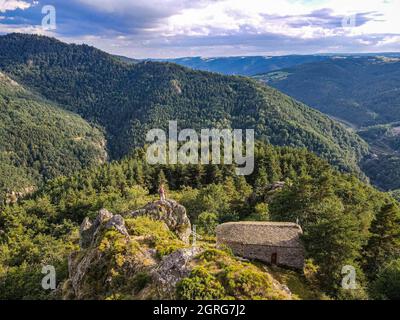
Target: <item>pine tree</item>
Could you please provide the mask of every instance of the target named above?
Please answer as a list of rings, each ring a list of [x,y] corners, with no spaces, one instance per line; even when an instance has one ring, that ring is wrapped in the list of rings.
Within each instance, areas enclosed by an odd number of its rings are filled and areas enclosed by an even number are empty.
[[[164,188],[168,188],[168,181],[166,177],[163,169],[161,169],[158,174],[157,185],[158,186],[160,186],[162,183],[164,186]]]
[[[134,169],[134,173],[133,176],[136,183],[136,184],[141,185],[143,185],[145,180],[144,177],[143,168],[141,164],[137,162],[135,165]]]
[[[386,264],[392,259],[400,257],[400,209],[395,203],[389,203],[384,206],[376,216],[371,225],[370,231],[371,235],[365,249],[366,253],[366,272],[372,277]]]
[[[206,168],[206,184],[217,183],[222,183],[223,181],[223,175],[221,170],[219,166],[217,165],[208,165]]]
[[[303,238],[308,256],[311,256],[319,267],[318,275],[317,276],[323,289],[334,296],[339,292],[342,276],[341,271],[344,266],[350,265],[357,269],[357,279],[363,279],[363,275],[358,266],[357,261],[362,243],[362,236],[359,231],[359,221],[353,216],[344,212],[344,207],[339,198],[333,197],[327,197],[317,204],[314,204],[313,212],[318,212],[317,220],[305,229]]]
[[[260,197],[264,194],[266,186],[267,186],[269,182],[267,174],[265,167],[260,167],[258,171],[258,172],[254,187],[255,193],[257,197]]]
[[[191,180],[191,186],[194,188],[199,188],[202,186],[202,182],[204,174],[204,169],[202,165],[200,164],[196,164],[198,165],[190,165],[188,169],[190,178]]]

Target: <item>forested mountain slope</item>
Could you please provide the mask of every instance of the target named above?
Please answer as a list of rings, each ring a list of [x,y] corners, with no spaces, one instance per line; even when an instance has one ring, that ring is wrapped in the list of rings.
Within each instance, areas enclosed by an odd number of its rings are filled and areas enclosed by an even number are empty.
[[[12,34],[0,37],[0,69],[46,97],[81,115],[86,119],[105,128],[110,154],[113,159],[117,159],[127,154],[135,147],[143,144],[146,131],[151,128],[166,128],[169,120],[177,120],[181,128],[188,127],[196,129],[209,127],[255,129],[257,137],[275,145],[282,145],[304,147],[322,156],[343,169],[357,169],[357,161],[368,150],[365,143],[336,122],[275,90],[250,79],[238,77],[231,77],[191,70],[169,63],[147,62],[136,64],[127,64],[112,56],[89,46],[68,45],[54,39],[31,35]]]
[[[329,115],[342,120],[348,125],[357,130],[359,135],[369,143],[372,155],[362,161],[361,167],[373,184],[385,190],[391,190],[400,188],[400,154],[399,133],[400,107],[400,59],[394,55],[383,57],[351,57],[333,58],[323,62],[311,63],[258,76],[256,78]]]
[[[391,122],[400,121],[400,59],[387,57],[343,57],[334,58],[324,61],[305,64],[258,76],[257,78],[320,111],[347,121],[358,126],[366,126]]]
[[[104,162],[106,158],[105,143],[104,137],[100,131],[91,127],[87,122],[78,116],[36,96],[0,72],[0,203],[4,201],[4,197],[11,192],[24,193],[36,186],[40,182],[63,174],[68,175],[84,167]]]

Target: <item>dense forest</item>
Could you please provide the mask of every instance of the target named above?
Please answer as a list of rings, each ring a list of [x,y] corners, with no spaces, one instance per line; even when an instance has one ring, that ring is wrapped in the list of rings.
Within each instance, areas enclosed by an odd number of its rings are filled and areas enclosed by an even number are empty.
[[[117,214],[139,208],[154,198],[154,193],[161,181],[169,187],[168,196],[178,201],[185,206],[192,222],[196,224],[201,234],[213,237],[215,227],[218,223],[241,220],[299,221],[304,230],[304,241],[307,252],[308,268],[312,274],[306,281],[328,296],[334,298],[357,298],[378,297],[391,298],[398,297],[398,282],[386,286],[388,274],[399,274],[398,263],[395,259],[399,257],[400,211],[396,201],[388,195],[377,191],[351,175],[339,173],[323,160],[303,149],[281,148],[258,144],[256,150],[257,167],[253,175],[246,178],[237,176],[229,166],[150,166],[144,161],[145,149],[136,150],[135,154],[121,161],[95,168],[83,170],[69,178],[57,178],[31,196],[15,204],[4,207],[0,215],[0,284],[0,298],[52,298],[37,285],[41,275],[39,271],[43,263],[55,265],[61,282],[67,277],[66,263],[68,254],[76,249],[78,241],[77,232],[78,226],[86,216],[95,217],[99,208],[106,208]],[[353,265],[357,271],[358,290],[346,291],[340,287],[342,265]],[[283,187],[277,190],[271,187],[275,181],[285,182]]]
[[[32,191],[38,184],[61,175],[69,175],[80,169],[106,162],[105,139],[100,130],[93,128],[84,120],[78,116],[62,109],[50,102],[36,96],[0,72],[0,202],[9,201],[15,201],[19,194]]]
[[[364,158],[361,163],[361,167],[364,172],[367,173],[372,183],[376,186],[384,190],[395,190],[400,189],[400,147],[399,122],[382,125],[377,125],[360,129],[358,133],[365,141],[369,143],[372,153],[370,156]]]
[[[145,133],[151,128],[166,128],[169,119],[177,120],[180,128],[254,128],[258,138],[274,145],[304,147],[320,155],[341,169],[358,171],[357,162],[367,151],[367,145],[354,134],[349,132],[336,122],[273,89],[260,84],[256,81],[240,77],[231,77],[191,70],[169,63],[147,62],[135,64],[128,64],[115,57],[89,46],[68,45],[54,39],[44,37],[18,34],[11,34],[0,37],[0,69],[47,98],[79,114],[89,121],[105,128],[109,152],[112,159],[118,159],[127,154],[135,147],[143,145]]]

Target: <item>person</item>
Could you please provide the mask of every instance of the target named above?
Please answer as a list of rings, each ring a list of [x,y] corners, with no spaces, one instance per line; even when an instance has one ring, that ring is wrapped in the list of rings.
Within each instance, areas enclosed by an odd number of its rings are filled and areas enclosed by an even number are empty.
[[[162,201],[166,200],[164,185],[162,183],[159,188],[159,189],[160,200]]]

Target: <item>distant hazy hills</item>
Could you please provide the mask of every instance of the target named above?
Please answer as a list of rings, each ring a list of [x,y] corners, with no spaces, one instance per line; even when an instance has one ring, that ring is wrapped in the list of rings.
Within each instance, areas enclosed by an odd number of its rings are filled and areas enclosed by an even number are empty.
[[[334,57],[348,58],[355,57],[362,57],[371,56],[371,54],[323,54],[319,55],[297,55],[275,56],[248,56],[226,57],[215,57],[211,58],[195,57],[186,57],[182,58],[158,60],[158,61],[171,62],[194,69],[219,73],[227,75],[235,75],[252,76],[267,73],[271,71],[276,71],[282,69],[294,67],[309,63],[315,63],[330,60]],[[400,57],[400,54],[396,53],[379,53],[378,55],[389,58]],[[122,60],[134,63],[138,60],[128,58],[120,57]]]
[[[391,122],[400,121],[400,59],[393,57],[349,57],[345,58],[334,58],[324,61],[305,64],[286,69],[255,77],[301,101],[323,112],[347,121],[358,126],[366,126]]]
[[[287,56],[255,56],[233,57],[221,57],[211,58],[193,57],[172,59],[160,60],[161,61],[171,62],[194,69],[219,73],[227,75],[237,75],[250,76],[290,67],[301,64],[326,60],[329,57],[316,55],[291,55]]]
[[[105,145],[104,137],[99,130],[93,128],[79,116],[61,109],[50,102],[37,97],[16,82],[10,79],[0,72],[0,202],[4,200],[4,196],[11,191],[24,192],[26,188],[30,189],[40,182],[57,176],[70,174],[82,168],[101,163],[106,160]]]

